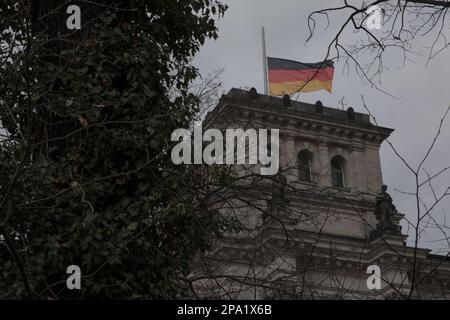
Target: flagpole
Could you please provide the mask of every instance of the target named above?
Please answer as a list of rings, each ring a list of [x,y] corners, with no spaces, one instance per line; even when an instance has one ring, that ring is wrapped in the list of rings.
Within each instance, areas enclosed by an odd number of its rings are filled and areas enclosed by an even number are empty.
[[[267,60],[266,51],[265,34],[265,30],[263,26],[262,28],[262,43],[263,61],[263,66],[264,84],[264,94],[267,95],[268,95],[268,83]]]

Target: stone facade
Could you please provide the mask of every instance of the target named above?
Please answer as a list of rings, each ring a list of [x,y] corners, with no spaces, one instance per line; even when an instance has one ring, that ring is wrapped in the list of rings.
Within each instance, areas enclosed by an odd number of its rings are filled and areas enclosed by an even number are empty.
[[[215,249],[202,257],[195,286],[202,296],[221,298],[248,298],[253,299],[276,298],[311,299],[423,298],[444,299],[450,296],[450,260],[442,256],[432,255],[428,249],[408,247],[402,232],[377,232],[376,203],[376,195],[383,183],[379,152],[380,145],[394,130],[371,124],[369,115],[347,110],[324,107],[320,102],[310,104],[257,94],[253,88],[250,92],[233,88],[207,116],[203,128],[253,128],[280,129],[280,170],[279,175],[251,183],[251,196],[242,192],[242,199],[235,199],[219,209],[225,214],[237,216],[246,229],[236,234],[230,233],[215,245]],[[369,265],[379,266],[381,273],[381,289],[369,289],[367,283]],[[398,226],[403,215],[396,212],[393,219]],[[415,284],[411,291],[411,282]]]

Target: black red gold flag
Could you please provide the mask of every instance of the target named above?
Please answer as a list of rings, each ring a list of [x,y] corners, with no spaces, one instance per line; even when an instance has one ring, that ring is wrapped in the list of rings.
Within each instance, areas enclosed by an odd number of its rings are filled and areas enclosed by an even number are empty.
[[[329,60],[316,63],[304,63],[290,60],[268,57],[268,70],[269,92],[270,95],[278,96],[286,94],[291,94],[297,92],[310,92],[324,89],[331,93],[332,89],[332,82],[334,70],[333,61]]]

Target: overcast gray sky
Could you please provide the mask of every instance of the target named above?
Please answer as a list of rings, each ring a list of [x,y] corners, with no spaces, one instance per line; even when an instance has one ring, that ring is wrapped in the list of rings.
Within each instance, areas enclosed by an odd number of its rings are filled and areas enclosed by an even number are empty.
[[[328,45],[344,18],[343,14],[330,16],[330,27],[325,31],[326,20],[321,20],[311,41],[305,44],[308,35],[307,22],[308,14],[315,10],[331,6],[341,5],[341,1],[324,0],[320,1],[292,0],[230,0],[222,2],[228,3],[230,7],[224,18],[219,21],[219,40],[207,42],[195,59],[195,64],[203,75],[225,67],[221,79],[227,92],[231,87],[244,88],[256,87],[259,93],[263,91],[263,81],[261,39],[261,27],[264,26],[266,31],[267,55],[282,58],[306,62],[316,62],[324,59]],[[322,91],[301,94],[299,100],[313,103],[320,99],[326,106],[338,108],[340,99],[344,98],[344,102],[359,112],[366,112],[362,106],[361,93],[365,98],[366,102],[380,125],[396,129],[390,139],[397,149],[412,165],[417,166],[430,144],[437,129],[440,120],[450,102],[450,88],[448,76],[450,72],[450,48],[434,58],[426,65],[426,55],[414,57],[415,62],[409,62],[402,68],[398,52],[387,50],[383,61],[389,69],[384,70],[380,87],[396,97],[395,99],[372,88],[361,80],[351,68],[348,73],[344,68],[344,61],[336,62],[332,94]],[[394,188],[407,191],[414,191],[414,177],[408,171],[405,166],[394,154],[385,142],[381,149],[381,158],[384,181],[388,186],[398,210],[411,219],[416,219],[415,199],[395,191]],[[449,118],[431,155],[424,167],[432,173],[450,165],[450,118]],[[445,236],[430,225],[420,245],[424,247],[447,250],[448,246],[446,241],[435,242]],[[450,207],[450,202],[448,200],[435,210],[433,217],[440,223],[447,221],[450,226],[450,216],[445,217],[444,210]],[[450,172],[441,177],[436,185],[436,192],[441,194],[450,183]],[[427,52],[425,47],[430,45],[433,37],[419,39],[413,43],[416,51]],[[345,42],[350,44],[361,37],[351,32],[344,37]],[[432,192],[427,192],[426,199],[432,202]]]

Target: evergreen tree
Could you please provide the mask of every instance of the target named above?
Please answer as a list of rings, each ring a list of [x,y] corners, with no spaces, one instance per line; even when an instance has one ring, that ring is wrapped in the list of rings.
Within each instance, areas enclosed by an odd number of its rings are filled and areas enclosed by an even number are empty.
[[[173,165],[170,158],[171,134],[174,129],[188,127],[199,108],[199,99],[190,93],[188,87],[197,76],[197,71],[189,62],[207,38],[217,38],[217,30],[214,18],[224,15],[226,6],[217,1],[203,0],[168,0],[74,1],[70,3],[54,0],[36,1],[15,0],[0,2],[0,138],[0,298],[168,298],[186,294],[186,286],[178,277],[188,271],[188,264],[192,255],[207,248],[209,235],[219,232],[223,225],[217,214],[206,205],[199,192],[204,186],[193,169]],[[78,265],[82,271],[81,290],[68,290],[66,285],[68,265]],[[65,22],[72,14],[66,12],[68,5],[78,5],[81,13],[81,29],[68,29]]]

